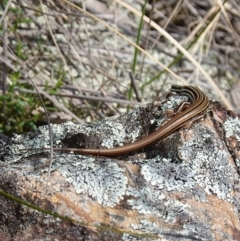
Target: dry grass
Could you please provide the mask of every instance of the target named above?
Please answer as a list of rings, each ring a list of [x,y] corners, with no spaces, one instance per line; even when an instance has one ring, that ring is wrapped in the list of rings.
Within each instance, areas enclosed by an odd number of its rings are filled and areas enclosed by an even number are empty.
[[[2,39],[18,57],[44,98],[52,122],[62,122],[66,120],[74,120],[75,122],[92,121],[125,112],[129,106],[133,107],[162,98],[173,83],[198,85],[211,96],[224,102],[227,107],[239,108],[236,91],[240,88],[239,80],[240,52],[240,8],[235,0],[225,2],[208,0],[209,1],[151,1],[146,6],[146,14],[143,19],[143,29],[139,27],[144,1],[128,1],[128,3],[119,0],[111,1],[97,1],[93,0],[83,1],[42,1],[20,0],[14,1],[6,0],[1,5],[1,12],[0,19]],[[46,118],[29,79],[20,63],[8,49],[2,44],[0,57],[3,94],[7,92],[12,85],[12,93],[17,97],[24,96],[29,104],[24,106],[28,111],[22,115],[31,120],[31,115],[38,116],[37,121]],[[2,121],[6,123],[11,114],[8,110],[8,101],[3,101]],[[138,30],[140,34],[138,46],[136,46]],[[130,80],[129,72],[133,76]]]

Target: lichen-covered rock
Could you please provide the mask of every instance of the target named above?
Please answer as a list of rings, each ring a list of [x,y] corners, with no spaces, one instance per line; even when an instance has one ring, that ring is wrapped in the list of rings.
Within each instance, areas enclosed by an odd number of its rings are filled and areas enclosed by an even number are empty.
[[[24,135],[16,135],[5,145],[3,159],[1,163],[0,184],[2,190],[38,207],[70,218],[72,222],[51,215],[8,199],[7,197],[0,196],[0,235],[6,240],[10,240],[12,236],[18,240],[83,240],[122,240],[126,241],[141,240],[205,240],[209,241],[230,240],[240,240],[240,224],[239,220],[240,200],[239,170],[240,166],[240,121],[230,112],[226,110],[217,103],[212,103],[212,109],[206,114],[205,119],[193,124],[190,129],[183,129],[144,149],[127,155],[112,158],[55,152],[50,181],[46,179],[49,162],[48,151],[37,148],[48,147],[49,138],[47,127],[41,127],[37,132]],[[174,96],[163,104],[156,103],[137,109],[129,114],[95,123],[84,125],[76,125],[69,123],[58,125],[52,125],[54,146],[98,148],[108,148],[133,142],[137,139],[153,131],[166,120],[167,110],[176,107],[181,102],[182,98]]]

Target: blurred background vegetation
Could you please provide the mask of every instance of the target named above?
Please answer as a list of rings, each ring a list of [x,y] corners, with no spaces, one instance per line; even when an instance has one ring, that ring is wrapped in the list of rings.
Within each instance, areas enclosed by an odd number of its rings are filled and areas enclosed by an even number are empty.
[[[37,1],[25,0],[3,0],[0,4],[0,108],[0,132],[8,135],[25,132],[36,129],[38,125],[46,124],[46,113],[31,80],[35,83],[37,89],[41,94],[49,116],[52,123],[60,123],[71,120],[76,123],[91,122],[107,117],[127,112],[130,108],[134,108],[153,101],[162,99],[172,84],[186,84],[197,85],[212,98],[219,100],[239,114],[240,72],[240,6],[236,0],[222,1],[208,0],[204,1],[194,0],[190,1],[172,0],[104,1],[90,0],[86,1],[44,0]],[[188,51],[182,53],[181,47]]]

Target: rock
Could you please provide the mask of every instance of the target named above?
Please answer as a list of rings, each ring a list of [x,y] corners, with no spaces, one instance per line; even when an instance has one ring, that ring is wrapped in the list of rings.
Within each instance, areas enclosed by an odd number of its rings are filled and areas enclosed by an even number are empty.
[[[117,156],[113,158],[97,156],[98,157],[68,153],[55,152],[53,165],[51,171],[51,177],[47,181],[47,174],[49,163],[49,152],[40,148],[48,147],[49,139],[47,126],[40,127],[37,131],[26,135],[16,135],[10,140],[2,138],[1,153],[2,157],[0,179],[1,192],[0,203],[0,236],[7,240],[122,240],[126,241],[145,240],[240,240],[240,227],[239,218],[240,196],[239,176],[240,170],[240,121],[232,112],[228,111],[217,102],[212,102],[210,110],[206,113],[205,118],[195,123],[190,127],[175,132],[164,139],[142,150],[122,156]],[[177,107],[185,97],[173,96],[162,104],[157,102],[134,110],[129,114],[85,125],[76,125],[71,122],[52,126],[54,146],[59,147],[111,148],[120,145],[131,143],[153,131],[165,122],[167,118],[167,111]],[[14,200],[13,196],[19,199]],[[3,195],[3,191],[8,194]]]

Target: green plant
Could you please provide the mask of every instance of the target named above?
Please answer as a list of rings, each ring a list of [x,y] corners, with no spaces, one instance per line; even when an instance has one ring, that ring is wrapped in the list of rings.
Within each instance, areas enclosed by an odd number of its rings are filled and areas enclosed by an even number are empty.
[[[9,86],[5,95],[0,95],[0,106],[4,106],[3,105],[4,100],[6,104],[5,107],[5,113],[1,112],[0,115],[0,132],[7,134],[11,134],[15,132],[18,133],[22,133],[27,131],[34,130],[37,128],[36,124],[38,120],[39,120],[41,116],[39,112],[33,111],[41,104],[34,95],[23,93],[19,93],[15,91],[15,87],[22,88],[32,89],[32,86],[28,84],[19,84],[17,80],[19,76],[19,72],[9,75],[13,82],[14,83]]]

